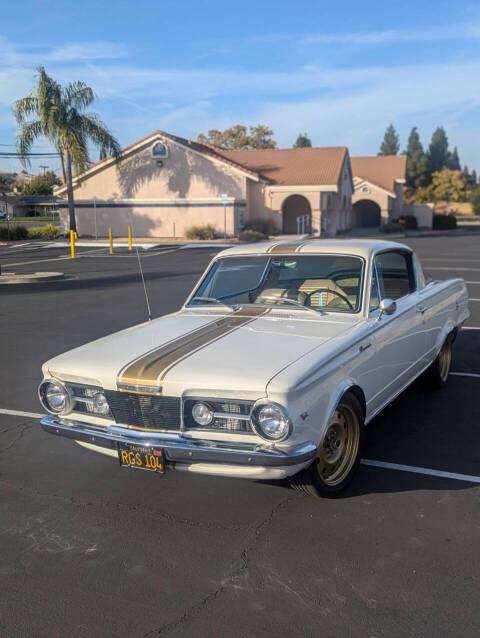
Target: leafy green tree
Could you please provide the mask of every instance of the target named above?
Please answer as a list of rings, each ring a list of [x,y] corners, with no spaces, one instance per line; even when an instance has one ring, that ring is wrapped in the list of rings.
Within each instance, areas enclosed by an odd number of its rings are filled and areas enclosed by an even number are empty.
[[[37,176],[24,186],[21,194],[25,196],[47,196],[53,194],[53,187],[61,183],[56,174],[52,171],[48,171],[43,174]]]
[[[399,137],[393,125],[394,124],[390,124],[386,130],[383,141],[380,147],[379,156],[384,155],[397,155],[400,147],[399,142]]]
[[[302,134],[299,134],[294,145],[293,144],[293,148],[301,148],[312,147],[312,145],[311,141],[307,135],[307,133]]]
[[[410,133],[408,140],[407,148],[405,152],[407,156],[406,181],[407,189],[410,195],[417,189],[426,185],[428,180],[427,171],[427,157],[422,146],[418,132],[417,127],[413,127]]]
[[[448,154],[447,167],[448,168],[452,170],[461,170],[461,168],[458,151],[457,147],[455,145],[453,152]]]
[[[36,87],[30,95],[15,102],[12,109],[19,127],[17,139],[17,150],[25,166],[29,164],[28,154],[33,144],[38,138],[45,137],[54,145],[60,155],[64,180],[67,188],[70,229],[76,230],[72,167],[79,173],[85,170],[89,164],[88,142],[112,155],[118,160],[120,159],[120,145],[97,115],[93,113],[84,113],[85,109],[93,103],[95,97],[92,89],[84,83],[79,81],[62,86],[47,74],[43,66],[38,66],[38,79]]]
[[[450,156],[448,145],[448,139],[443,127],[437,127],[437,128],[432,135],[427,155],[428,155],[428,169],[429,175],[433,176],[433,172],[439,172],[448,167]]]
[[[478,184],[476,171],[473,169],[471,173],[470,172],[467,166],[466,165],[463,169],[462,173],[464,177],[466,184],[471,188],[473,188]]]
[[[480,215],[480,186],[477,185],[472,191],[470,200],[472,207],[472,209],[475,215]]]
[[[276,148],[276,143],[272,138],[274,131],[264,125],[250,126],[248,131],[247,127],[243,125],[238,124],[223,131],[212,129],[207,132],[207,135],[201,134],[197,138],[199,142],[212,144],[221,148],[237,150],[242,149],[255,149]]]

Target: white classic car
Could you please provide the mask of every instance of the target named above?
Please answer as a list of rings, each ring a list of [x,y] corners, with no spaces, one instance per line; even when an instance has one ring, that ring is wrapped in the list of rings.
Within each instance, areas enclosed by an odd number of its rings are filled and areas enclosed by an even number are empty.
[[[427,281],[419,261],[408,246],[387,241],[309,240],[286,243],[272,242],[235,246],[216,255],[181,310],[76,348],[45,363],[38,397],[49,415],[40,422],[47,432],[73,439],[85,447],[115,457],[121,466],[165,472],[166,468],[206,474],[257,479],[289,479],[292,485],[314,495],[335,496],[349,483],[359,464],[365,425],[421,374],[431,386],[444,387],[449,373],[452,344],[460,327],[469,316],[467,290],[462,278],[439,282]]]

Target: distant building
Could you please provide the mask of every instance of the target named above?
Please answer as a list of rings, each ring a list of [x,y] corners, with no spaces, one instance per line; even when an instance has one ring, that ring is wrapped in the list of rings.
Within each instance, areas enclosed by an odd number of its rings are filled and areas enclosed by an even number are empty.
[[[58,209],[57,202],[58,198],[54,196],[29,196],[13,195],[5,193],[0,193],[0,210],[8,214],[9,218],[22,217],[28,217],[49,216],[58,213]]]
[[[401,216],[404,210],[403,191],[405,181],[407,157],[404,155],[392,156],[386,156],[351,157],[354,187],[354,194],[352,198],[353,218],[353,226],[378,227],[382,224]]]
[[[346,147],[257,150],[226,150],[207,144],[184,139],[161,131],[157,131],[123,150],[123,160],[117,165],[111,157],[95,164],[73,181],[78,232],[84,235],[105,235],[111,226],[115,235],[126,235],[128,224],[133,224],[136,236],[172,237],[183,236],[190,226],[212,223],[220,234],[224,229],[224,219],[227,235],[234,236],[252,220],[267,220],[273,223],[281,233],[308,234],[331,236],[351,226],[351,199],[353,188],[349,154]],[[60,204],[62,223],[66,230],[68,223],[67,205],[64,201]],[[66,186],[54,188],[55,195],[66,198]]]

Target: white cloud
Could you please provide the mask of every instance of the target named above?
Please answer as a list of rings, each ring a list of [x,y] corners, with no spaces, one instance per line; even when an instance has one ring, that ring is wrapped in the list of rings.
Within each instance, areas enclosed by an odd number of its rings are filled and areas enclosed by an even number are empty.
[[[339,33],[332,33],[324,32],[305,35],[291,34],[273,34],[259,37],[254,39],[268,43],[291,41],[302,45],[335,44],[376,45],[398,43],[443,41],[452,40],[473,40],[480,39],[480,25],[476,23],[457,23],[442,27],[427,26],[422,28],[402,29],[393,29],[374,31],[363,31]]]
[[[253,124],[261,122],[271,126],[280,145],[290,146],[300,131],[307,131],[316,145],[348,145],[354,154],[375,153],[385,127],[392,121],[401,132],[403,145],[411,125],[418,124],[422,132],[429,133],[437,125],[446,124],[452,146],[458,142],[461,160],[480,169],[473,140],[469,142],[469,126],[465,123],[472,113],[480,112],[480,96],[476,80],[480,75],[480,59],[436,64],[331,68],[309,65],[286,71],[235,71],[219,68],[151,68],[130,63],[123,48],[113,43],[74,43],[48,50],[32,62],[32,55],[0,38],[0,53],[3,63],[0,73],[0,125],[3,141],[13,138],[15,128],[10,108],[13,101],[30,92],[34,82],[35,65],[44,60],[48,61],[47,70],[62,83],[80,79],[90,84],[100,99],[95,107],[124,145],[160,128],[191,138],[212,127],[223,128],[238,122]]]
[[[89,42],[71,43],[67,45],[55,48],[44,56],[45,60],[60,62],[74,62],[96,60],[119,59],[127,56],[127,52],[125,48],[117,43],[101,41],[99,42]]]

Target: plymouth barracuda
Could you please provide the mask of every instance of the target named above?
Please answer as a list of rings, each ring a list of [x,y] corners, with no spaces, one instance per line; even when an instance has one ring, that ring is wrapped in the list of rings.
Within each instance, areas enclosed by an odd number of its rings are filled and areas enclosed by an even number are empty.
[[[70,438],[86,448],[115,457],[120,466],[164,473],[171,468],[186,472],[256,479],[288,479],[292,485],[312,495],[335,496],[351,481],[360,461],[365,425],[420,375],[428,386],[442,388],[448,380],[454,338],[469,314],[467,292],[464,280],[431,281],[426,277],[417,256],[405,245],[388,241],[346,240],[307,240],[295,242],[271,242],[235,246],[215,256],[181,310],[103,338],[46,361],[38,396],[48,415],[40,421],[47,432]]]

